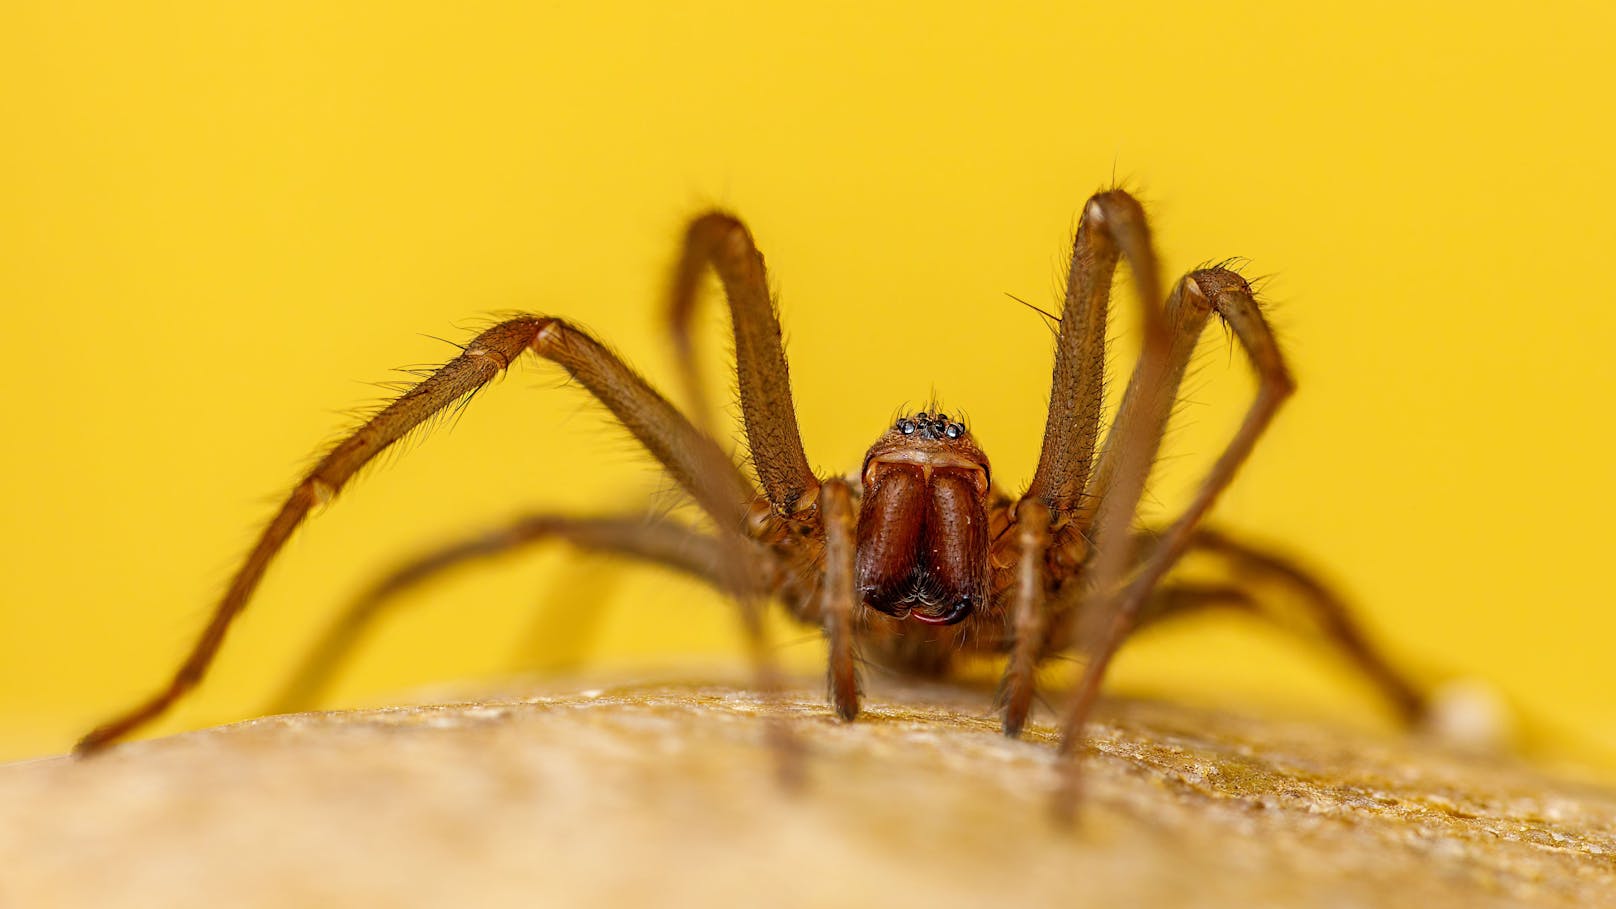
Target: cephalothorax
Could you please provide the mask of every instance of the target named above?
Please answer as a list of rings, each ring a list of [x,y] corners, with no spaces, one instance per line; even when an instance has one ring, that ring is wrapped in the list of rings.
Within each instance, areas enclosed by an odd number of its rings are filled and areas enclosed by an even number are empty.
[[[1063,754],[1072,755],[1110,658],[1126,634],[1145,623],[1204,608],[1233,607],[1264,613],[1267,603],[1241,580],[1285,585],[1329,638],[1410,718],[1422,708],[1420,693],[1379,657],[1329,590],[1281,559],[1201,527],[1202,520],[1293,387],[1281,353],[1245,279],[1222,266],[1193,271],[1163,295],[1144,212],[1128,193],[1111,189],[1088,200],[1077,231],[1056,346],[1048,415],[1038,465],[1028,489],[1015,496],[995,486],[988,461],[962,421],[929,410],[896,418],[870,449],[856,478],[818,477],[810,470],[798,432],[779,325],[760,253],[742,222],[724,212],[707,213],[691,221],[672,282],[667,316],[693,418],[682,413],[594,338],[559,318],[534,315],[512,317],[480,333],[454,358],[366,421],[325,455],[298,483],[238,570],[195,648],[165,689],[81,739],[79,753],[94,752],[152,720],[198,683],[268,565],[315,505],[340,492],[360,467],[424,422],[477,392],[528,351],[561,365],[648,449],[706,516],[705,528],[640,514],[590,518],[539,514],[416,559],[379,583],[341,618],[293,688],[292,701],[310,693],[391,593],[452,565],[550,539],[654,561],[698,576],[736,597],[754,642],[758,604],[775,599],[796,619],[822,627],[829,641],[831,698],[838,715],[851,721],[859,710],[859,657],[911,674],[943,675],[961,655],[1000,654],[1008,657],[1001,694],[1004,729],[1017,735],[1031,707],[1038,664],[1068,650],[1086,657],[1084,673],[1063,712]],[[1195,344],[1214,313],[1227,325],[1257,370],[1259,386],[1245,419],[1182,515],[1157,533],[1142,533],[1133,526],[1139,500]],[[710,266],[722,280],[732,318],[740,401],[755,483],[706,430],[706,395],[698,380],[690,329],[701,277]],[[1113,272],[1124,258],[1132,271],[1143,318],[1140,359],[1102,443],[1100,432],[1107,315]],[[1237,581],[1211,585],[1172,580],[1168,571],[1192,548],[1225,560]]]

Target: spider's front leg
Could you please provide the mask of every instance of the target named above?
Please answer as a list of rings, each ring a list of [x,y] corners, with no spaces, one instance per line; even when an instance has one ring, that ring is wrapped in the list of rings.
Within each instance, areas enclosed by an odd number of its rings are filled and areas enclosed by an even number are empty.
[[[1086,203],[1074,240],[1053,368],[1048,412],[1037,470],[1016,510],[1018,523],[1036,514],[1031,541],[1010,533],[1001,537],[999,546],[1024,565],[1022,571],[1045,571],[1045,551],[1032,552],[1040,542],[1047,543],[1048,569],[1055,582],[1065,582],[1084,571],[1087,581],[1108,589],[1119,582],[1127,568],[1129,524],[1144,487],[1144,472],[1138,471],[1111,487],[1104,502],[1094,491],[1093,465],[1103,400],[1107,316],[1114,271],[1123,258],[1129,263],[1143,319],[1143,345],[1138,370],[1157,378],[1165,368],[1169,334],[1160,302],[1158,267],[1143,209],[1133,197],[1120,189],[1097,193]],[[1013,736],[1020,732],[1033,699],[1036,663],[1045,656],[1047,641],[1065,639],[1064,614],[1056,604],[1045,604],[1046,589],[1033,589],[1022,583],[1014,606],[1016,638],[1001,689],[1004,732]],[[1129,445],[1140,446],[1146,426],[1129,429]],[[1048,612],[1047,621],[1034,620],[1028,612]],[[1035,512],[1026,507],[1034,501],[1043,507]]]
[[[709,266],[719,275],[731,313],[737,383],[748,449],[769,508],[769,519],[813,528],[821,485],[808,464],[797,423],[780,325],[768,284],[764,259],[746,226],[735,215],[713,210],[691,220],[671,287],[668,317],[681,377],[700,426],[708,420],[706,396],[698,378],[690,332],[700,277]],[[738,596],[755,670],[768,697],[780,687],[765,639],[761,611],[764,591],[753,589]],[[779,720],[769,727],[781,758],[781,773],[790,782],[797,769],[796,751]]]
[[[768,285],[764,260],[745,224],[728,212],[712,211],[691,220],[670,291],[668,318],[680,374],[699,426],[707,419],[707,397],[696,368],[691,330],[700,278],[709,265],[719,275],[730,310],[736,357],[737,386],[749,450],[765,495],[776,514],[787,515],[815,506],[819,482],[808,463],[797,424],[781,328]]]

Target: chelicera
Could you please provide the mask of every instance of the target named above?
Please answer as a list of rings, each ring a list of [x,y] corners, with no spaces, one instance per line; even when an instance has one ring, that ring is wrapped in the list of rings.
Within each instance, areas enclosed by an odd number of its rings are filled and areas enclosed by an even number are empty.
[[[1063,755],[1073,755],[1110,659],[1130,631],[1167,618],[1214,607],[1272,613],[1258,582],[1283,584],[1331,642],[1409,719],[1422,711],[1422,694],[1373,649],[1337,597],[1290,562],[1200,525],[1294,386],[1284,358],[1247,281],[1222,266],[1191,271],[1163,294],[1146,218],[1134,197],[1112,189],[1088,200],[1077,229],[1056,344],[1048,414],[1037,468],[1027,489],[1013,495],[995,483],[988,460],[963,421],[931,410],[900,416],[875,440],[856,475],[819,477],[810,469],[798,431],[780,328],[760,253],[746,227],[729,213],[709,212],[690,222],[673,278],[666,315],[692,417],[678,409],[596,339],[561,318],[528,314],[510,318],[478,334],[457,356],[376,413],[326,453],[293,489],[238,570],[189,656],[160,692],[83,737],[76,750],[93,753],[153,720],[199,682],[273,558],[314,506],[341,492],[358,469],[424,422],[467,399],[527,352],[560,365],[642,443],[705,515],[701,526],[638,514],[582,518],[540,513],[415,559],[380,581],[337,622],[292,689],[292,701],[317,689],[350,642],[397,590],[459,563],[552,540],[655,562],[695,575],[738,599],[750,640],[759,641],[759,605],[772,601],[828,637],[830,698],[837,715],[851,722],[859,712],[861,660],[913,675],[944,676],[964,657],[988,654],[1006,658],[999,706],[1006,734],[1018,735],[1029,713],[1040,663],[1076,650],[1085,667],[1061,714]],[[1143,489],[1196,342],[1214,315],[1228,326],[1257,372],[1258,389],[1244,420],[1182,514],[1164,528],[1142,533],[1134,524]],[[707,407],[690,332],[701,280],[709,267],[718,273],[732,317],[741,412],[755,480],[727,454],[706,426]],[[1100,437],[1107,314],[1114,271],[1123,259],[1132,271],[1142,318],[1142,351],[1104,439]],[[1192,549],[1225,561],[1234,581],[1214,584],[1175,580],[1168,572]]]
[[[991,488],[988,460],[967,434],[964,424],[925,411],[900,419],[867,453],[861,473],[862,491],[857,531],[856,578],[862,604],[899,620],[909,618],[928,625],[955,625],[989,602],[989,550],[987,498]]]

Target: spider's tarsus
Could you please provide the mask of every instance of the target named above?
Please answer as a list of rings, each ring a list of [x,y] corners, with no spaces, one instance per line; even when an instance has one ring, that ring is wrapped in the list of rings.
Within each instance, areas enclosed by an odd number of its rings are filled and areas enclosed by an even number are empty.
[[[838,698],[834,708],[839,720],[850,723],[855,721],[860,712],[860,705],[857,697],[844,699]]]

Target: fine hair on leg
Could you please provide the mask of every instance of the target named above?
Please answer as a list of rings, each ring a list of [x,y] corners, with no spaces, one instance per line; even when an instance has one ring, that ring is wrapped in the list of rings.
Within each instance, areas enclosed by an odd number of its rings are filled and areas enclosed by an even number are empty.
[[[730,308],[735,347],[737,383],[748,448],[766,497],[777,514],[789,515],[815,504],[819,481],[808,464],[797,423],[779,319],[768,286],[764,260],[745,225],[732,214],[713,210],[690,221],[669,294],[668,322],[682,383],[699,422],[707,420],[710,406],[698,372],[691,332],[701,278],[709,265],[718,273]]]
[[[166,686],[146,700],[89,732],[74,748],[78,755],[90,755],[155,720],[201,681],[233,623],[253,594],[268,566],[316,504],[333,499],[362,467],[409,433],[475,394],[527,351],[557,363],[609,409],[613,414],[722,528],[739,528],[753,494],[751,485],[713,440],[698,430],[630,368],[591,336],[554,317],[523,315],[506,320],[480,333],[458,355],[376,413],[330,449],[294,487],[232,578],[200,637]]]
[[[1084,672],[1068,704],[1061,734],[1066,773],[1056,810],[1069,817],[1079,793],[1079,764],[1074,755],[1104,674],[1145,599],[1188,547],[1193,532],[1236,473],[1295,385],[1246,280],[1224,267],[1193,271],[1177,284],[1166,308],[1171,337],[1156,365],[1141,359],[1120,406],[1111,444],[1095,479],[1112,484],[1102,491],[1102,516],[1097,534],[1097,562],[1107,558],[1107,540],[1123,541],[1117,530],[1106,527],[1105,510],[1110,508],[1118,487],[1126,486],[1131,514],[1137,510],[1138,494],[1154,460],[1181,380],[1200,334],[1214,311],[1228,324],[1258,373],[1258,390],[1238,430],[1208,472],[1187,508],[1163,533],[1123,591],[1116,588],[1122,574],[1095,571],[1094,585],[1079,612],[1084,628],[1078,640],[1087,655]]]

